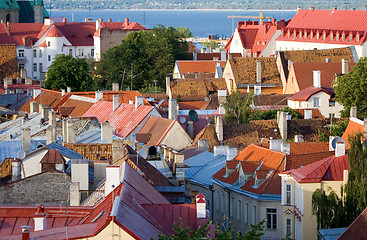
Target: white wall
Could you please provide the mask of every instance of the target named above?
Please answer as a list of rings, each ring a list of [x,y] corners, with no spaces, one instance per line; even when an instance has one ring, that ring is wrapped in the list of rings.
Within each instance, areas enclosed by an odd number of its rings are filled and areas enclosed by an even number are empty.
[[[269,41],[268,43],[262,52],[260,56],[263,57],[270,57],[271,55],[275,55],[276,49],[276,42],[275,40],[280,36],[281,32],[281,30],[277,30]]]
[[[24,159],[22,163],[21,170],[21,174],[22,178],[28,177],[36,174],[40,173],[42,169],[41,170],[42,167],[40,162],[44,156],[45,156],[48,151],[48,149],[42,149],[44,150],[40,150],[35,153],[31,154],[25,158]]]

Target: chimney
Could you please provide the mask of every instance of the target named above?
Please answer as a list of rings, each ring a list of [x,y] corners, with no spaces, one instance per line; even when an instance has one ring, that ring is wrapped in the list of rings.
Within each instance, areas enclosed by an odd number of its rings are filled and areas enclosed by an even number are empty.
[[[112,22],[112,18],[108,18],[108,22]]]
[[[168,119],[176,120],[177,119],[178,111],[178,107],[177,100],[175,99],[169,99],[168,102],[169,107],[168,110]]]
[[[34,17],[34,23],[43,23],[44,19],[44,15],[43,12],[44,10],[43,1],[34,1],[34,3],[35,3],[33,7]]]
[[[70,185],[70,206],[79,206],[80,204],[81,199],[80,198],[80,183],[78,182],[71,182]]]
[[[66,143],[75,143],[76,141],[76,135],[75,131],[74,122],[70,119],[66,121],[66,126],[67,124],[66,131]]]
[[[269,144],[269,149],[272,150],[276,151],[281,152],[282,147],[281,146],[284,141],[281,139],[270,139]]]
[[[16,158],[15,158],[13,159],[12,160],[12,181],[16,181],[21,179],[21,163],[22,163],[20,159]]]
[[[105,196],[106,196],[111,192],[112,192],[114,188],[118,186],[120,183],[120,173],[122,169],[119,168],[121,167],[121,168],[125,165],[117,166],[119,165],[108,165],[110,166],[106,166],[106,173],[105,192]]]
[[[44,106],[43,105],[41,113],[42,117],[44,120],[44,121],[48,121],[49,117],[49,113],[52,109],[52,108]]]
[[[209,140],[205,139],[199,139],[197,143],[197,147],[199,150],[208,151],[209,151]]]
[[[142,96],[135,96],[135,108],[137,108],[141,105],[144,105],[144,97]]]
[[[130,23],[129,22],[129,18],[125,18],[125,24],[127,27]]]
[[[97,20],[96,21],[96,30],[98,30],[99,29],[101,25],[101,21],[99,19]]]
[[[321,88],[321,71],[317,70],[318,71],[313,71],[313,86],[316,88]]]
[[[170,76],[166,76],[166,95],[169,99],[172,98],[171,90],[170,85],[171,80]]]
[[[225,109],[222,104],[220,104],[218,110],[219,108],[219,114],[225,114],[225,112],[226,114]]]
[[[301,9],[301,7],[297,7],[297,11],[298,13]]]
[[[357,118],[357,107],[353,106],[355,107],[351,107],[350,112],[350,117],[353,118],[351,117],[356,118]]]
[[[309,11],[310,10],[314,11],[315,9],[315,7],[309,7]]]
[[[119,95],[113,95],[113,111],[115,111],[119,106]]]
[[[53,142],[56,142],[56,129],[55,125],[53,125],[49,126],[46,130],[46,144],[49,144]]]
[[[30,230],[31,226],[27,225],[23,225],[22,227],[21,225],[22,233],[22,240],[29,240],[30,234]]]
[[[284,142],[282,143],[281,144],[281,152],[285,153],[287,155],[291,154],[290,153],[290,143],[286,143]]]
[[[331,58],[326,58],[325,61],[327,63],[331,63],[332,62]]]
[[[109,122],[101,122],[101,139],[102,141],[106,141],[106,143],[112,143],[113,134],[112,133],[112,128]]]
[[[227,90],[218,90],[218,103],[221,104],[225,103],[226,102],[227,94]]]
[[[183,154],[181,154],[175,153],[174,155],[175,163],[176,167],[183,167],[185,166],[184,161],[185,159]]]
[[[31,129],[29,128],[24,128],[26,129],[22,129],[22,150],[25,152],[30,152],[31,150]]]
[[[226,146],[214,146],[213,153],[214,151],[214,156],[223,155],[223,156],[227,156],[227,149],[230,147]]]
[[[95,94],[95,99],[96,101],[103,100],[103,91],[96,91]]]
[[[295,135],[295,142],[303,142],[304,140],[303,139],[303,135]]]
[[[113,139],[112,142],[112,162],[115,163],[123,158],[125,154],[124,153],[124,149],[123,140],[119,139]]]
[[[197,216],[195,217],[200,218],[206,218],[206,203],[205,198],[201,193],[196,196],[196,210]]]
[[[7,89],[9,87],[7,86],[13,84],[13,79],[11,78],[4,78],[4,89]]]
[[[215,128],[217,137],[219,142],[223,142],[223,120],[222,116],[216,116],[215,119]]]
[[[33,99],[36,99],[41,93],[41,89],[33,89]]]
[[[67,123],[68,119],[64,118],[63,120],[62,118],[62,132],[63,144],[67,143]]]
[[[65,94],[65,89],[61,89],[62,96],[66,95]]]
[[[56,112],[51,108],[50,108],[48,113],[48,117],[49,125],[56,125]]]
[[[119,91],[119,83],[114,83],[116,82],[112,83],[112,91]]]
[[[312,119],[312,109],[304,109],[304,119]]]
[[[349,59],[342,59],[342,74],[347,74],[349,71]]]
[[[333,9],[334,11],[337,10],[337,7],[334,7]]]
[[[63,17],[62,20],[63,23],[67,23],[67,18]]]
[[[237,155],[237,148],[229,148],[229,146],[226,150],[226,156],[227,156],[226,160],[229,161],[236,157]]]
[[[84,191],[88,191],[89,189],[89,160],[87,159],[72,159],[71,162],[71,182],[76,183],[74,182],[78,182],[80,187],[80,190]]]
[[[33,218],[34,220],[34,231],[41,231],[47,229],[46,214],[44,210],[44,206],[41,204],[39,205],[37,205],[37,211],[34,216]]]
[[[67,87],[67,92],[70,93],[71,91],[71,87]]]
[[[345,143],[343,141],[339,141],[336,143],[335,156],[336,157],[344,156],[345,154]]]
[[[129,100],[129,105],[133,105],[134,103],[134,101],[133,100]]]
[[[195,50],[193,53],[193,61],[197,61],[197,52]]]
[[[347,169],[344,169],[343,172],[343,185],[346,185],[348,181],[348,179],[349,173]]]
[[[277,122],[279,130],[281,136],[283,140],[287,139],[287,112],[279,111],[277,113]]]
[[[193,121],[188,121],[187,124],[187,131],[188,135],[192,138],[194,138],[194,130]]]
[[[257,83],[261,83],[262,82],[261,79],[261,60],[256,60],[256,81]]]
[[[226,61],[226,51],[225,50],[221,50],[220,54],[221,52],[221,57],[220,57],[222,61]]]
[[[10,23],[8,20],[6,24],[7,24],[7,35],[10,36],[10,30],[11,32],[10,27]]]
[[[31,102],[30,103],[30,113],[34,113],[38,111],[37,106],[37,102],[33,101]]]

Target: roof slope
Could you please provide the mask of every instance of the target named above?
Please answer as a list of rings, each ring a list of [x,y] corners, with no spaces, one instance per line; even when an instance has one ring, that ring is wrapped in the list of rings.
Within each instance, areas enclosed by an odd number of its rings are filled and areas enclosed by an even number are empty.
[[[333,89],[329,87],[330,88],[324,87],[319,88],[312,86],[310,86],[306,88],[297,93],[292,96],[288,98],[288,100],[299,101],[306,101],[313,95],[319,92],[325,92],[325,93],[330,95],[331,97],[329,98],[332,98],[333,97],[335,93]]]
[[[358,240],[364,240],[367,234],[367,227],[366,229],[367,223],[367,207],[349,226],[339,237],[338,240],[347,240],[351,239]]]
[[[216,66],[217,62],[219,62],[221,67],[223,68],[225,64],[225,61],[214,61],[213,60],[207,61],[206,60],[200,61],[196,61],[182,60],[180,61],[176,61],[176,63],[182,76],[185,74],[190,73],[215,73],[216,69]]]
[[[349,148],[351,144],[351,142],[349,142],[349,137],[354,135],[358,133],[363,133],[364,131],[364,123],[363,121],[356,118],[351,117],[347,127],[342,136],[342,137],[346,142],[346,147]]]
[[[141,142],[148,146],[155,146],[159,145],[162,140],[176,121],[175,120],[167,119],[161,117],[151,116],[149,119],[137,135],[137,139],[139,142],[139,139],[140,135],[144,134],[148,134],[150,138],[146,140],[149,140]]]
[[[60,102],[62,99],[62,93],[57,91],[50,90],[44,89],[42,87],[41,91],[41,95],[40,93],[35,100],[33,97],[28,100],[19,110],[19,111],[23,111],[30,112],[30,102],[34,102],[33,101],[37,102],[37,104],[43,104],[49,107],[55,108]]]
[[[256,58],[250,57],[245,57],[243,58],[236,58],[229,60],[233,73],[234,79],[236,82],[236,84],[256,84],[256,61],[261,59],[261,77],[262,85],[272,84],[277,85],[282,85],[282,83],[275,59],[274,57],[260,57]]]

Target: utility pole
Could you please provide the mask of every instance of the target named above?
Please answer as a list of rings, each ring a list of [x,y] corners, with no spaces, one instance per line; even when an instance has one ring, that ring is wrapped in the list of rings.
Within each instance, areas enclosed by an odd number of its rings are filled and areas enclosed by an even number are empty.
[[[133,63],[131,63],[131,89],[129,90],[133,90],[133,79],[134,78],[133,71]]]

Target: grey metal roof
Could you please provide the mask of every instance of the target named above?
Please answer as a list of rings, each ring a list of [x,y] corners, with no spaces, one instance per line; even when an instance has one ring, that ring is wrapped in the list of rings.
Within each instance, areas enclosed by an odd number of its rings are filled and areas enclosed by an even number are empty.
[[[18,140],[19,141],[0,141],[0,163],[2,163],[5,158],[16,158],[19,151],[22,150],[22,141]],[[43,141],[35,140],[31,140],[31,151],[33,151],[37,149],[38,147],[43,146],[44,146],[45,142]]]
[[[76,152],[61,145],[53,142],[45,146],[46,148],[51,149],[57,149],[60,153],[62,155],[68,158],[73,159],[78,159],[83,158],[83,155]]]
[[[32,96],[31,96],[24,94],[1,94],[0,97],[0,107],[2,107],[12,110],[18,111]]]
[[[98,127],[83,133],[76,137],[76,142],[79,143],[107,143],[107,141],[101,139],[101,128]],[[113,139],[122,139],[118,137],[114,135],[113,135]]]

